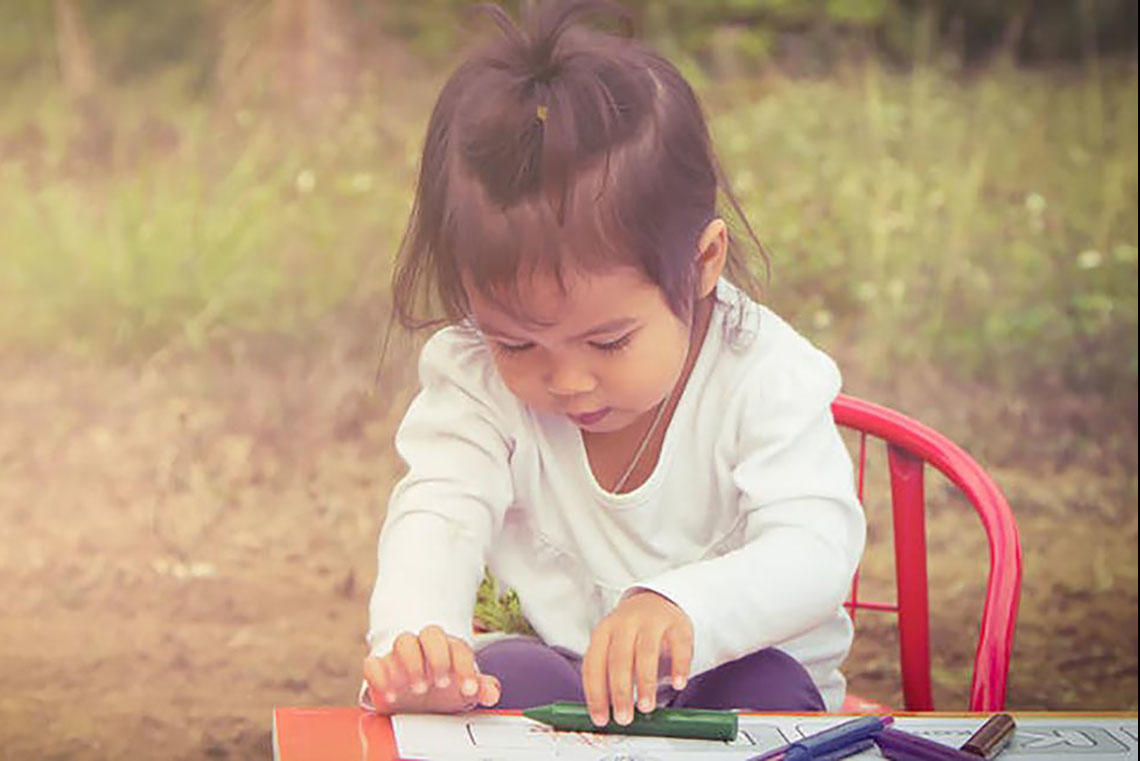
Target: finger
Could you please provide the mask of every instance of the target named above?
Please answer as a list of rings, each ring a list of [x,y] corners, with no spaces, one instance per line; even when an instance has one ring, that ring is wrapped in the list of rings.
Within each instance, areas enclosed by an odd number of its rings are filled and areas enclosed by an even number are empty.
[[[449,638],[450,650],[450,658],[453,671],[458,682],[460,694],[469,698],[474,698],[479,692],[478,670],[476,665],[474,653],[469,645],[463,640],[456,638]]]
[[[595,631],[582,663],[582,681],[584,694],[591,719],[595,726],[603,726],[609,723],[610,711],[608,700],[608,686],[607,669],[609,638],[608,630],[598,627]]]
[[[434,625],[423,628],[419,636],[420,644],[426,660],[429,680],[437,688],[443,689],[449,687],[451,683],[451,648],[447,636],[439,626]]]
[[[379,709],[383,709],[395,703],[396,697],[396,692],[388,673],[386,666],[386,660],[376,657],[369,657],[364,659],[363,666],[364,676],[368,684],[369,695],[374,706]]]
[[[671,659],[672,683],[673,688],[679,691],[684,689],[689,680],[693,649],[692,634],[688,628],[680,629],[675,626],[665,631],[665,638]]]
[[[412,683],[400,662],[393,654],[382,659],[380,664],[387,679],[391,691],[395,697],[409,690]]]
[[[497,704],[501,697],[501,685],[498,679],[491,675],[484,675],[480,674],[477,678],[479,683],[478,694],[478,704],[489,707]]]
[[[627,630],[619,632],[611,639],[607,663],[609,691],[609,700],[613,707],[614,720],[621,725],[628,725],[633,719],[633,682],[634,648],[637,632]]]
[[[373,705],[379,708],[386,703],[390,703],[386,695],[388,689],[387,680],[384,674],[378,658],[370,656],[363,659],[362,666],[363,676],[367,684],[368,693]]]
[[[393,653],[403,671],[411,690],[414,694],[421,695],[426,694],[428,687],[427,678],[420,640],[412,634],[405,632],[397,637],[393,646]]]
[[[656,703],[657,680],[662,639],[662,632],[654,630],[641,632],[635,644],[635,662],[634,667],[637,689],[637,708],[643,713],[648,713],[654,710]]]
[[[389,689],[396,695],[409,690],[412,682],[397,656],[393,653],[379,659],[379,667],[386,678]]]
[[[364,678],[370,686],[375,686],[379,687],[384,686],[385,680],[380,664],[380,658],[373,656],[368,656],[363,659],[362,664],[362,670]]]

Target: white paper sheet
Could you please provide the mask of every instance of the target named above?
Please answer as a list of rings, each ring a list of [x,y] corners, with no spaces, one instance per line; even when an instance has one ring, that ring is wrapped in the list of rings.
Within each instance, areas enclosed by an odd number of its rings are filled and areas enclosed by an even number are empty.
[[[742,761],[846,720],[851,717],[790,717],[741,715],[738,738],[731,742],[559,732],[519,715],[463,714],[451,716],[431,715],[405,715],[393,717],[392,721],[401,757],[434,761],[538,761],[542,759],[565,759],[575,761]],[[1137,721],[1133,718],[1035,717],[1018,719],[1018,732],[1001,756],[1001,761],[1120,761],[1137,758]],[[983,723],[981,718],[899,717],[895,727],[957,748]],[[851,757],[852,761],[882,758],[876,749]]]

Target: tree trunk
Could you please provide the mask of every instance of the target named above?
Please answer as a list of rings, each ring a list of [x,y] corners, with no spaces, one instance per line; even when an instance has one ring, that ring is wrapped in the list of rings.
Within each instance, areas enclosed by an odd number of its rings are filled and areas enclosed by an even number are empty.
[[[1022,0],[1015,13],[1007,20],[1003,33],[999,56],[1003,60],[1015,65],[1019,61],[1021,45],[1028,22],[1033,10],[1033,0]]]
[[[299,106],[305,115],[311,116],[328,105],[330,96],[347,95],[352,85],[354,52],[349,33],[349,14],[342,0],[273,0],[273,22],[277,93],[284,100]]]
[[[211,22],[217,36],[219,52],[214,65],[215,90],[220,103],[231,108],[247,103],[259,93],[263,83],[270,78],[274,69],[273,50],[271,35],[265,31],[271,27],[268,6],[248,0],[212,0],[209,4]]]
[[[94,94],[97,80],[94,55],[90,38],[83,21],[81,12],[75,0],[55,0],[54,6],[56,35],[61,77],[65,90],[72,102],[83,102]]]
[[[98,96],[99,79],[94,49],[77,0],[54,0],[55,24],[61,79],[76,121],[68,141],[63,164],[66,171],[72,174],[85,175],[107,171],[113,167],[115,155],[115,133],[114,126]]]

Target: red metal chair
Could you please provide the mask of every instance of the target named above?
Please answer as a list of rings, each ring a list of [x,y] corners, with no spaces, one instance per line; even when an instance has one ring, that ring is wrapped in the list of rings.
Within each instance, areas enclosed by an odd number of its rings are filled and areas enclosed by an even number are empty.
[[[933,465],[964,493],[980,517],[989,541],[990,562],[969,700],[970,711],[996,711],[1004,708],[1011,648],[1019,599],[1022,562],[1017,527],[1007,502],[993,480],[965,451],[939,433],[913,419],[884,407],[842,394],[832,404],[837,425],[858,431],[858,494],[862,501],[868,436],[883,440],[887,447],[894,535],[896,603],[859,600],[857,573],[847,605],[854,619],[857,609],[897,612],[900,656],[905,709],[913,711],[932,711],[925,507],[923,479],[925,462]],[[852,712],[875,711],[876,704],[850,695],[843,708]]]

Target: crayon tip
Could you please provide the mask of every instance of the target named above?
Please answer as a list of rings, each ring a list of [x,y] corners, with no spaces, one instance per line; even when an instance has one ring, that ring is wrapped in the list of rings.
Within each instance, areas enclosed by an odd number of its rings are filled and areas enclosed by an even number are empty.
[[[546,706],[538,706],[522,710],[523,715],[528,718],[548,724],[554,713],[551,706]]]

